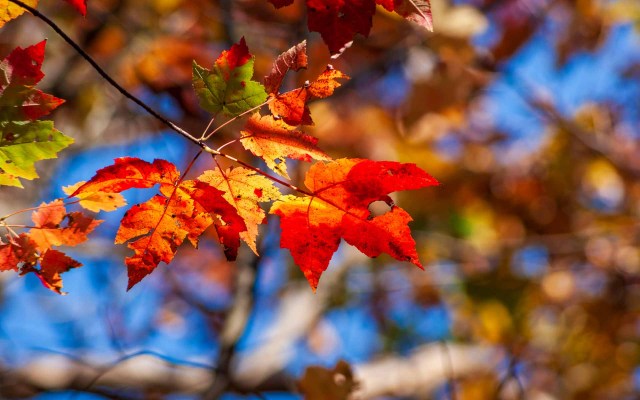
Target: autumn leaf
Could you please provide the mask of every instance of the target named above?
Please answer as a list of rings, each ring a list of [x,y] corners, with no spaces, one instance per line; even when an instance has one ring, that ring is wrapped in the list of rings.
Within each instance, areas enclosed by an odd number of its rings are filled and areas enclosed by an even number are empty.
[[[33,212],[32,217],[35,227],[30,231],[29,235],[39,251],[43,252],[55,246],[74,246],[88,240],[88,234],[92,232],[102,221],[87,216],[79,212],[75,212],[67,213],[65,206],[61,200],[56,200],[50,203],[42,203],[37,210]]]
[[[377,0],[375,1],[389,11],[394,11],[404,18],[417,24],[430,31],[433,31],[433,25],[430,1],[428,0]]]
[[[64,0],[68,3],[78,11],[81,15],[86,16],[87,11],[86,0]]]
[[[32,236],[40,229],[34,228],[27,233],[22,233],[17,237],[6,236],[7,243],[0,243],[0,271],[14,271],[24,275],[32,273],[37,276],[45,287],[59,294],[67,294],[62,291],[62,279],[61,274],[72,268],[79,268],[82,264],[58,250],[53,250],[49,248],[42,248]],[[44,220],[58,219],[60,215],[64,218],[64,207],[55,201],[50,210],[45,211],[35,218],[44,222]],[[46,204],[42,209],[47,209]]]
[[[271,116],[260,116],[257,112],[247,122],[241,133],[241,141],[244,147],[255,155],[262,158],[270,169],[283,176],[289,178],[286,166],[286,158],[291,158],[309,162],[313,159],[320,160],[330,160],[330,157],[317,147],[318,139],[295,129],[281,120],[277,120]]]
[[[4,26],[7,22],[20,16],[25,12],[24,8],[17,5],[6,0],[0,0],[0,27]],[[23,0],[24,3],[34,8],[38,6],[38,0]]]
[[[249,52],[243,37],[239,43],[233,45],[230,50],[224,51],[215,62],[211,70],[201,67],[194,60],[193,67],[193,85],[201,107],[213,114],[221,111],[227,116],[234,117],[265,102],[267,95],[263,86],[258,82],[251,80],[254,72],[254,58]]]
[[[49,250],[44,253],[40,263],[40,270],[34,271],[40,279],[44,286],[59,294],[67,294],[61,291],[63,284],[61,274],[68,271],[73,268],[77,268],[83,265],[62,252],[55,250]]]
[[[389,11],[394,11],[406,19],[416,23],[429,30],[433,31],[431,9],[429,0],[306,0],[308,15],[308,27],[310,31],[318,32],[334,56],[340,55],[346,48],[350,47],[355,35],[360,34],[366,37],[369,35],[372,25],[372,20],[376,10],[376,4],[382,5]],[[292,4],[294,0],[269,0],[273,5],[278,8]]]
[[[347,75],[329,65],[321,75],[312,83],[307,86],[282,94],[277,95],[273,101],[269,103],[270,111],[276,116],[281,117],[288,125],[311,125],[313,124],[307,104],[312,98],[325,98],[330,96],[337,88],[341,86],[340,79],[350,79]]]
[[[96,192],[86,191],[74,197],[79,198],[79,204],[84,208],[90,211],[96,212],[103,211],[113,211],[127,204],[123,196],[119,193],[107,193],[99,191]],[[64,193],[70,196],[79,188],[87,182],[81,181],[73,185],[65,187],[63,189]]]
[[[239,167],[231,169],[224,170],[219,169],[206,171],[197,179],[224,192],[224,197],[237,211],[239,216],[244,220],[247,230],[240,233],[240,237],[251,249],[257,256],[256,240],[258,233],[258,225],[266,222],[265,213],[259,205],[258,202],[268,202],[279,198],[281,194],[271,180],[246,168]]]
[[[128,290],[156,268],[160,262],[170,263],[174,257],[178,248],[187,237],[196,247],[198,238],[210,225],[214,224],[214,218],[220,219],[216,226],[219,236],[229,258],[235,258],[239,244],[239,233],[247,229],[235,210],[223,197],[224,193],[203,182],[193,181],[183,181],[173,194],[155,196],[145,203],[132,207],[125,215],[116,236],[115,243],[120,244],[138,238],[127,245],[135,252],[134,256],[125,259],[128,270],[129,279]]]
[[[10,270],[19,272],[21,268],[36,266],[38,259],[36,244],[30,239],[29,235],[25,233],[21,233],[17,238],[7,237],[7,243],[0,243],[0,271],[8,271]]]
[[[204,182],[190,180],[180,181],[180,173],[174,165],[164,160],[155,160],[151,163],[133,157],[117,158],[114,164],[99,170],[93,178],[74,191],[71,196],[79,196],[95,192],[118,193],[131,188],[148,188],[160,184],[160,193],[144,203],[133,206],[123,217],[115,241],[118,245],[129,241],[128,247],[134,250],[134,255],[125,259],[129,277],[128,290],[150,273],[162,262],[169,263],[174,257],[178,248],[186,238],[196,247],[199,237],[209,226],[214,225],[221,243],[224,247],[228,259],[235,259],[240,243],[240,233],[246,230],[246,225],[233,206],[224,199],[223,192]]]
[[[301,268],[311,287],[315,290],[321,275],[328,265],[342,238],[368,256],[373,258],[384,252],[401,261],[408,261],[422,268],[408,224],[412,220],[408,213],[391,202],[388,194],[395,191],[417,189],[439,184],[436,180],[414,164],[405,164],[394,162],[380,162],[356,159],[341,159],[328,163],[315,163],[306,174],[305,184],[313,195],[300,197],[289,195],[275,202],[269,213],[281,216],[281,247],[289,249],[297,265]],[[378,216],[372,216],[368,208],[371,203],[380,200],[387,202],[391,208],[389,212]]]
[[[0,62],[0,119],[0,185],[22,187],[19,178],[32,180],[38,177],[35,167],[37,161],[58,157],[57,153],[71,144],[73,140],[55,129],[52,121],[37,121],[36,119],[47,115],[64,101],[33,88],[44,76],[41,70],[46,42],[42,42],[24,49],[18,47]]]
[[[306,69],[308,61],[306,51],[306,40],[305,40],[279,55],[275,61],[271,71],[264,79],[265,88],[268,94],[277,95],[285,75],[290,70],[298,71],[301,69]]]
[[[113,165],[98,170],[92,179],[82,185],[69,195],[69,197],[77,197],[81,195],[93,193],[118,193],[133,188],[151,188],[157,184],[173,186],[180,176],[179,172],[173,164],[164,160],[157,159],[150,163],[134,157],[124,157],[116,159]]]

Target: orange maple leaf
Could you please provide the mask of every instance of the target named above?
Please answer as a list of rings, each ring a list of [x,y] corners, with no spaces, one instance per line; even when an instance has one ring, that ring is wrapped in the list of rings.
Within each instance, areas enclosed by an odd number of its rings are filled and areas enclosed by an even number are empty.
[[[269,213],[281,216],[281,247],[289,249],[297,265],[299,265],[312,288],[316,289],[321,275],[328,265],[342,238],[368,256],[373,258],[384,252],[401,261],[409,261],[422,269],[408,224],[412,219],[406,211],[394,205],[388,194],[394,191],[416,189],[439,184],[436,180],[414,164],[405,164],[394,162],[379,162],[357,159],[342,159],[327,163],[317,163],[310,168],[305,179],[305,184],[314,195],[300,197],[289,195],[274,203]],[[368,208],[371,203],[379,200],[387,202],[391,208],[389,212],[378,216],[372,216]]]
[[[132,188],[148,188],[160,183],[160,192],[145,203],[133,206],[124,216],[114,242],[120,244],[131,241],[127,246],[134,251],[134,255],[125,259],[129,277],[128,290],[150,273],[162,262],[169,263],[174,257],[178,248],[186,238],[196,247],[199,237],[209,226],[214,225],[228,260],[235,259],[240,243],[240,233],[246,230],[246,225],[233,206],[224,199],[223,192],[202,181],[192,180],[181,181],[180,174],[175,165],[163,160],[154,160],[153,164],[136,158],[128,157],[116,159],[114,164],[99,170],[93,178],[78,188],[71,196],[76,196],[94,192],[117,193]]]
[[[270,169],[283,176],[289,178],[285,160],[291,158],[309,162],[313,159],[320,160],[328,160],[332,159],[317,147],[318,139],[295,129],[281,120],[277,120],[270,116],[260,116],[256,112],[247,122],[241,133],[241,141],[244,147],[255,155],[262,158]]]
[[[22,275],[29,273],[34,273],[41,281],[45,287],[59,294],[67,294],[61,291],[63,286],[61,274],[72,268],[76,268],[82,266],[82,264],[63,253],[57,250],[47,249],[41,252],[38,248],[36,242],[32,240],[30,233],[21,233],[17,238],[7,237],[8,243],[0,244],[0,271],[15,271]],[[36,268],[39,262],[41,268]]]
[[[269,103],[269,108],[274,115],[281,118],[289,125],[313,125],[313,124],[307,104],[312,98],[325,98],[333,94],[336,89],[341,86],[339,79],[350,79],[347,75],[329,65],[321,75],[313,82],[301,88],[282,94],[270,94],[276,98]]]
[[[85,242],[88,238],[88,234],[92,232],[102,221],[86,216],[79,212],[75,212],[67,213],[62,200],[55,200],[50,203],[42,203],[37,210],[33,212],[32,219],[35,225],[30,231],[29,236],[36,246],[39,251],[44,252],[54,246],[59,246],[63,245],[72,246]]]
[[[127,204],[126,201],[122,195],[118,193],[112,193],[84,191],[83,193],[73,197],[79,198],[79,204],[84,208],[90,211],[96,212],[101,211],[112,211]],[[75,184],[63,188],[64,194],[71,195],[79,188],[87,182],[81,181]]]

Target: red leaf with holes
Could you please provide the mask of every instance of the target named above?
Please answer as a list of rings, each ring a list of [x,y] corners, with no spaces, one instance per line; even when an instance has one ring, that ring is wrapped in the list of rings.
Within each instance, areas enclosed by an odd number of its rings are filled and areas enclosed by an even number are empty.
[[[413,164],[406,164],[355,159],[341,159],[327,164],[318,163],[311,167],[306,176],[305,183],[313,195],[298,197],[289,195],[274,203],[270,212],[280,216],[282,232],[281,247],[289,249],[297,265],[301,268],[314,291],[321,276],[326,269],[342,238],[368,256],[373,258],[384,252],[401,261],[409,261],[422,269],[408,224],[412,220],[408,213],[393,204],[387,194],[397,191],[417,189],[439,184],[434,178]],[[371,202],[383,200],[391,207],[387,213],[373,217],[368,208]]]

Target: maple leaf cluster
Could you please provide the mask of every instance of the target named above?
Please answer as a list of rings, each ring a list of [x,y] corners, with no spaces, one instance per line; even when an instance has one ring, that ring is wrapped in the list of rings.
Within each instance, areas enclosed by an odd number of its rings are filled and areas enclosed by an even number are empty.
[[[87,235],[93,231],[102,221],[86,215],[80,212],[68,212],[62,200],[56,200],[50,203],[42,203],[32,215],[33,227],[28,231],[15,236],[9,234],[5,236],[6,243],[0,240],[0,271],[14,271],[22,275],[33,273],[41,280],[44,286],[62,295],[62,280],[60,274],[74,268],[80,267],[82,264],[54,248],[60,246],[74,246],[84,242],[88,239]]]
[[[170,263],[186,238],[194,247],[206,229],[213,226],[228,260],[235,260],[242,240],[257,254],[256,243],[259,224],[266,223],[265,212],[258,203],[273,202],[270,213],[281,217],[282,238],[281,247],[289,249],[314,291],[342,237],[371,258],[386,253],[397,259],[421,266],[409,228],[410,216],[390,200],[388,194],[395,191],[421,188],[437,184],[436,180],[413,164],[352,159],[331,160],[329,156],[317,147],[317,139],[301,131],[298,126],[313,124],[307,103],[312,99],[329,97],[340,84],[339,79],[349,79],[345,74],[329,67],[315,80],[301,88],[285,93],[278,93],[284,77],[289,70],[296,71],[307,67],[306,44],[301,43],[279,56],[263,85],[253,80],[253,57],[243,38],[215,61],[211,69],[193,64],[194,89],[202,107],[213,114],[220,112],[231,119],[254,110],[241,131],[239,139],[246,150],[263,159],[268,167],[287,179],[286,159],[306,161],[319,160],[307,173],[305,183],[309,191],[301,190],[302,196],[283,195],[271,179],[259,170],[240,167],[224,169],[218,164],[216,169],[207,170],[194,180],[186,180],[173,164],[163,160],[146,161],[129,157],[117,159],[114,164],[99,170],[93,178],[76,188],[70,196],[83,196],[89,193],[119,193],[132,188],[149,188],[159,184],[159,193],[146,202],[132,207],[124,216],[116,236],[116,243],[127,243],[135,254],[125,259],[129,277],[129,289],[154,270],[161,262]],[[390,205],[389,213],[373,217],[367,207],[380,199]],[[270,114],[264,116],[255,110],[268,103]]]
[[[201,107],[215,117],[220,112],[231,121],[251,113],[236,139],[247,151],[263,160],[269,169],[288,180],[287,160],[318,161],[307,172],[303,189],[205,145],[214,132],[194,141],[213,155],[216,167],[193,179],[185,179],[194,162],[182,173],[170,162],[158,159],[151,162],[131,157],[117,158],[113,164],[97,171],[94,177],[64,189],[71,201],[91,211],[112,211],[127,204],[120,193],[130,189],[158,187],[158,193],[145,202],[131,207],[123,217],[115,239],[116,244],[127,244],[134,254],[126,258],[129,290],[157,268],[161,262],[170,263],[185,240],[197,247],[201,236],[209,227],[213,228],[228,260],[235,260],[242,241],[257,255],[256,241],[260,225],[267,222],[266,213],[259,203],[273,202],[269,213],[280,217],[282,232],[281,247],[289,249],[314,291],[342,239],[372,258],[384,253],[422,268],[408,224],[412,219],[404,210],[396,206],[388,195],[396,191],[417,189],[439,184],[436,180],[413,164],[352,159],[334,160],[318,147],[318,139],[304,132],[304,126],[314,125],[308,102],[331,96],[348,76],[330,65],[315,79],[292,91],[280,93],[285,74],[307,68],[306,41],[279,55],[263,84],[254,80],[254,59],[243,38],[220,55],[210,69],[193,62],[193,87]],[[17,48],[0,63],[3,76],[0,81],[0,184],[22,186],[17,178],[35,179],[35,161],[52,157],[73,141],[54,129],[51,121],[38,121],[64,101],[34,88],[44,75],[41,70],[45,41],[25,49]],[[37,207],[32,217],[35,226],[18,235],[0,218],[9,232],[0,244],[0,269],[36,274],[48,288],[61,294],[62,282],[59,274],[82,265],[53,247],[74,246],[87,240],[87,236],[101,221],[77,212],[68,212],[61,199]],[[368,35],[376,3],[431,28],[429,2],[414,0],[307,0],[310,29],[320,32],[333,54],[341,52],[356,32]],[[0,0],[0,25],[20,14],[13,3]],[[372,215],[368,206],[377,201],[385,201],[390,210],[382,215]],[[243,165],[224,170],[215,157],[225,157]],[[86,3],[81,0],[66,0],[82,14],[86,14]],[[283,194],[273,183],[279,183],[299,194]],[[292,2],[271,0],[278,8]],[[269,112],[263,115],[259,110],[267,105]],[[37,0],[24,2],[35,8]]]

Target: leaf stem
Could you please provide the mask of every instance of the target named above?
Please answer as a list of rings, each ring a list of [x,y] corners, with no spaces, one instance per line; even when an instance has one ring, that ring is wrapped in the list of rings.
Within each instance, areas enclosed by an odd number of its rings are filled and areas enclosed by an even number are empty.
[[[241,138],[236,138],[224,144],[219,147],[218,147],[217,151],[221,151],[224,148],[228,146],[237,142],[240,142]]]
[[[200,140],[206,140],[206,134],[212,125],[215,119],[215,114],[210,120],[208,124],[201,134]]]
[[[275,99],[274,97],[271,97],[264,102],[248,110],[247,110],[236,116],[223,123],[214,129],[214,130],[204,137],[204,140],[207,140],[216,133],[224,127],[229,124],[233,122],[239,118],[247,114],[259,109],[265,105],[269,103]]]

